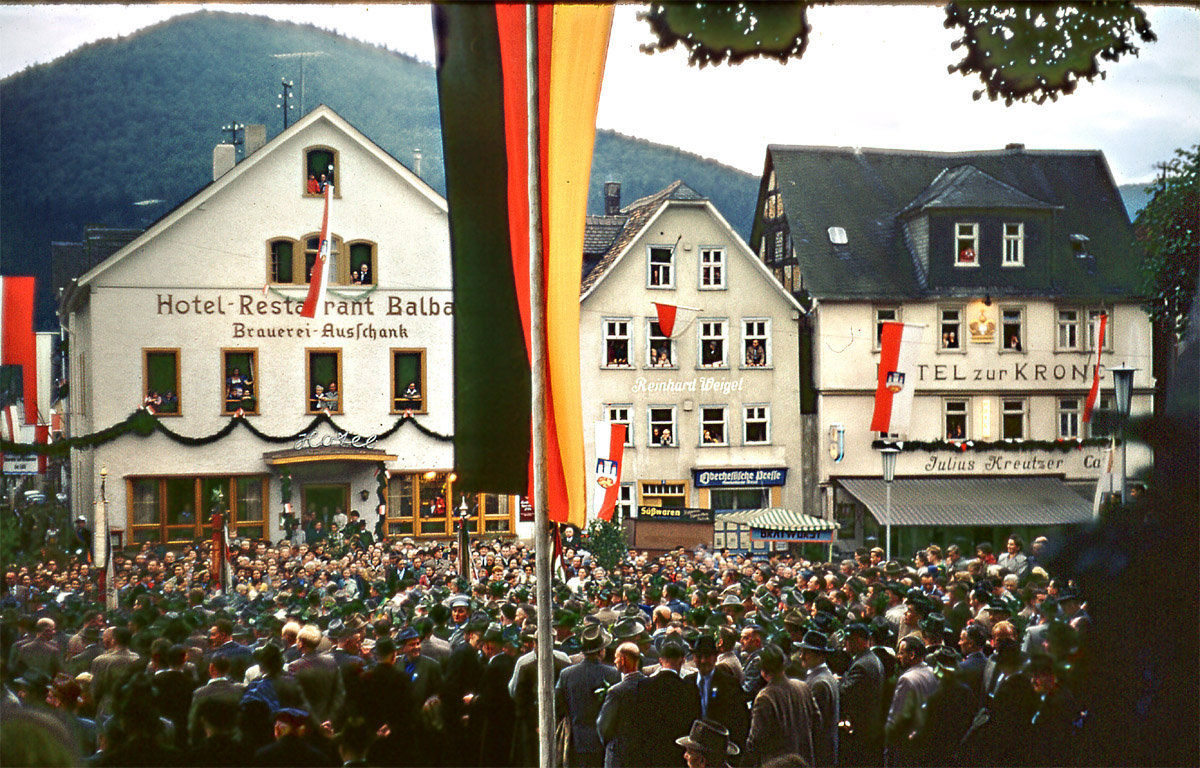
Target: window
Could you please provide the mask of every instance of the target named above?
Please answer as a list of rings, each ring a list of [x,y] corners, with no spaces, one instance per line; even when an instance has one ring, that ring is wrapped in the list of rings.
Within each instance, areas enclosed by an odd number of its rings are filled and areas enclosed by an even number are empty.
[[[727,445],[727,409],[723,406],[702,406],[700,410],[701,414],[701,445]]]
[[[642,490],[642,505],[672,508],[681,508],[686,506],[686,485],[681,482],[643,482],[641,486]]]
[[[699,345],[700,343],[699,357],[701,367],[726,367],[726,322],[721,320],[706,320],[700,322]]]
[[[615,507],[615,513],[614,520],[618,521],[631,518],[634,510],[634,487],[632,483],[623,483],[620,487],[618,496]]]
[[[1002,265],[1006,267],[1018,267],[1023,265],[1024,227],[1023,223],[1004,223],[1003,228],[1003,238]]]
[[[604,333],[604,367],[616,367],[625,368],[630,367],[630,321],[625,319],[605,319],[603,323]]]
[[[309,235],[304,238],[304,283],[309,283],[320,251],[320,233]],[[339,257],[341,250],[341,238],[331,234],[331,245],[328,269],[330,284],[343,283],[339,271]]]
[[[235,484],[236,494],[235,508],[236,512],[235,521],[238,535],[253,538],[264,538],[266,483],[264,478],[254,477],[238,477]]]
[[[1079,330],[1080,312],[1076,309],[1059,309],[1056,313],[1057,321],[1056,350],[1069,350],[1074,351],[1079,349],[1080,335]]]
[[[426,349],[392,349],[392,413],[404,413],[410,411],[414,413],[428,413],[428,404],[426,399],[426,372],[425,359]]]
[[[647,367],[675,367],[675,341],[662,334],[659,324],[656,320],[647,320],[648,341],[647,348],[648,352]]]
[[[1060,398],[1058,405],[1058,438],[1063,439],[1079,438],[1080,434],[1079,426],[1082,412],[1083,402],[1081,398],[1072,397],[1070,398]]]
[[[748,444],[766,444],[770,442],[770,420],[769,407],[765,405],[750,405],[743,408],[743,443]]]
[[[1104,339],[1104,351],[1109,352],[1113,351],[1113,314],[1108,308],[1094,308],[1087,311],[1088,324],[1086,329],[1087,337],[1087,350],[1092,351],[1096,349],[1096,341],[1099,330],[1100,316],[1105,313],[1107,317]]]
[[[320,195],[324,193],[324,184],[329,183],[335,183],[335,196],[337,192],[336,172],[337,166],[337,151],[327,147],[315,147],[305,150],[304,195]]]
[[[389,477],[387,491],[387,529],[389,535],[444,536],[454,533],[454,517],[449,510],[453,490],[450,476],[445,472],[430,471],[425,473],[396,474]],[[486,499],[474,506],[475,514],[471,522],[472,529],[477,530],[479,526],[479,510],[483,510],[485,523],[493,514],[504,515]]]
[[[1002,429],[1001,438],[1006,439],[1024,439],[1026,435],[1026,423],[1028,403],[1025,399],[1003,399],[1002,404],[1002,420],[1001,425]]]
[[[131,478],[127,480],[127,522],[130,532],[128,543],[166,544],[192,542],[198,538],[211,538],[211,515],[215,510],[224,514],[233,537],[263,538],[266,533],[265,521],[267,478],[263,475],[248,476],[174,476]]]
[[[978,223],[956,223],[956,238],[955,265],[962,267],[975,267],[979,265],[978,251],[979,229]]]
[[[293,257],[294,253],[295,242],[288,239],[278,239],[268,242],[269,254],[269,281],[273,283],[288,284],[301,282],[296,272],[297,262]]]
[[[451,495],[448,474],[441,472],[429,472],[414,478],[417,485],[417,495],[418,532],[423,535],[446,535],[453,532],[452,516],[449,511]]]
[[[677,446],[675,421],[676,411],[675,406],[650,406],[648,410],[649,416],[648,426],[649,432],[649,440],[648,444],[652,447],[673,447]]]
[[[944,408],[944,436],[946,440],[961,440],[968,439],[968,427],[969,405],[968,400],[945,400],[943,404]]]
[[[1023,348],[1023,308],[1002,308],[1001,313],[1001,351],[1021,352]]]
[[[387,488],[387,526],[389,535],[413,535],[416,515],[415,504],[415,483],[420,481],[417,475],[409,474],[398,474],[389,478]]]
[[[626,425],[626,438],[624,444],[627,447],[634,447],[634,427],[631,414],[632,412],[632,406],[628,405],[619,405],[607,404],[604,409],[606,420],[615,423]]]
[[[886,322],[899,322],[901,319],[901,311],[899,307],[875,307],[875,326],[876,330],[875,339],[875,352],[881,348],[881,344],[883,325]]]
[[[725,277],[725,250],[721,248],[700,248],[700,288],[711,290],[726,288]]]
[[[1115,410],[1114,396],[1110,394],[1099,394],[1097,401],[1093,410],[1092,420],[1087,426],[1088,436],[1093,438],[1110,437],[1112,433],[1113,417]]]
[[[377,260],[376,259],[376,248],[373,243],[365,242],[354,242],[349,245],[349,255],[346,274],[337,274],[337,280],[343,284],[362,285],[375,285]]]
[[[743,355],[744,365],[748,367],[766,367],[770,365],[769,329],[770,320],[765,319],[748,319],[743,321]]]
[[[471,530],[483,533],[506,533],[511,531],[513,526],[513,516],[511,510],[517,505],[511,501],[511,497],[494,494],[479,494],[475,496],[477,515],[472,519]],[[477,529],[479,513],[482,515],[482,530]]]
[[[946,351],[964,351],[962,334],[963,312],[962,308],[941,308],[940,313],[940,326],[941,336],[940,349]]]
[[[648,286],[654,288],[674,288],[674,247],[650,246],[648,256]]]
[[[257,357],[257,349],[222,349],[223,366],[222,391],[223,415],[235,414],[239,409],[248,414],[258,414],[258,406],[256,385]]]
[[[180,353],[179,349],[145,349],[144,354],[143,387],[143,404],[153,409],[155,413],[162,415],[181,415],[180,395],[180,369],[179,365]]]
[[[307,413],[315,414],[325,410],[339,414],[343,412],[343,403],[341,397],[341,350],[323,349],[313,350],[306,350],[306,374],[307,390],[306,395]]]

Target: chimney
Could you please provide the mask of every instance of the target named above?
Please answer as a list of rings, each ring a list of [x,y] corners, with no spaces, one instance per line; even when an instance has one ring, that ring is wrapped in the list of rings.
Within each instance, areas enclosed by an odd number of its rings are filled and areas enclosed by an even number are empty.
[[[223,143],[215,146],[213,152],[212,170],[213,172],[213,181],[217,180],[226,173],[233,169],[236,163],[236,147],[232,144]]]
[[[244,129],[244,157],[248,157],[266,144],[266,132],[265,125],[261,124],[247,124]]]
[[[420,148],[414,148],[413,153],[413,173],[419,177],[421,176],[421,170],[422,152]]]
[[[1022,143],[1008,143],[1005,147],[1006,150],[1013,151],[1022,151],[1025,149],[1025,145]]]
[[[621,187],[621,182],[610,181],[604,184],[605,210],[604,211],[605,215],[609,216],[618,215],[621,207],[621,197],[620,193]]]

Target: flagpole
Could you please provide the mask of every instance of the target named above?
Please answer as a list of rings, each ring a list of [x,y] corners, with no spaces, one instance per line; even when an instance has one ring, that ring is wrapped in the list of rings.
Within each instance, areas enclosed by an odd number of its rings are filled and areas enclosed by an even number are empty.
[[[554,676],[551,592],[551,528],[548,514],[546,404],[547,377],[545,363],[545,311],[540,170],[537,4],[526,4],[527,107],[530,295],[532,402],[532,450],[537,627],[538,731],[540,768],[555,768]]]

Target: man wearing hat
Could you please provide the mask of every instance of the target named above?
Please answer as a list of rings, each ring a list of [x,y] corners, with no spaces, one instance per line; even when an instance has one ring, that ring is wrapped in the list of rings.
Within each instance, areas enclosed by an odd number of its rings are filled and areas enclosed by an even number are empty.
[[[645,730],[640,744],[632,756],[632,766],[683,766],[684,760],[677,747],[676,740],[688,732],[693,722],[700,717],[701,707],[699,690],[696,684],[684,680],[679,676],[688,650],[679,634],[671,634],[666,636],[660,647],[659,670],[641,684],[639,691],[638,718]]]
[[[716,642],[712,635],[706,633],[698,636],[692,646],[692,655],[696,670],[684,677],[684,681],[696,686],[700,694],[702,718],[719,723],[726,729],[735,745],[743,744],[749,728],[747,703],[741,686],[735,675],[725,666],[717,665],[718,652]]]
[[[514,765],[514,748],[513,731],[515,724],[515,703],[507,688],[515,668],[515,658],[504,650],[507,643],[502,626],[493,622],[483,634],[481,648],[486,660],[479,693],[473,701],[471,719],[479,721],[481,749],[479,765],[500,766]]]
[[[688,768],[716,768],[729,765],[727,758],[739,754],[739,748],[730,742],[729,733],[721,724],[710,720],[699,719],[693,723],[690,733],[686,736],[676,739],[676,743],[684,748],[686,761]]]
[[[451,620],[449,627],[451,631],[449,642],[452,648],[463,643],[466,626],[470,615],[470,598],[464,594],[458,594],[450,598],[448,604]]]
[[[412,744],[411,726],[414,721],[411,717],[412,683],[411,678],[395,666],[398,651],[395,641],[385,635],[376,641],[372,651],[376,661],[375,666],[363,674],[357,686],[361,696],[356,697],[359,703],[357,711],[350,713],[361,718],[371,734],[386,724],[389,735],[373,747],[372,756],[378,751],[380,764],[398,764]]]
[[[274,736],[276,741],[261,748],[254,755],[252,765],[285,768],[307,766],[325,766],[329,764],[329,757],[310,745],[306,739],[313,727],[309,713],[301,709],[283,708],[275,714]]]
[[[882,697],[884,673],[882,662],[871,650],[870,631],[866,624],[856,622],[847,626],[844,633],[846,650],[852,658],[852,663],[839,682],[839,705],[841,718],[849,723],[848,729],[839,734],[839,751],[842,764],[848,766],[869,766],[880,765],[882,760]]]
[[[436,765],[440,759],[441,750],[440,729],[435,726],[432,716],[425,713],[435,711],[443,685],[442,668],[439,663],[423,654],[423,644],[417,631],[411,627],[405,627],[397,635],[396,642],[403,656],[398,669],[410,680],[410,696],[408,704],[409,719],[415,736],[411,753],[412,763],[416,765]],[[377,651],[382,639],[376,645]]]
[[[604,749],[597,732],[597,722],[602,701],[595,691],[618,684],[620,676],[616,668],[602,662],[602,657],[612,638],[602,624],[595,623],[584,627],[580,640],[583,659],[563,670],[556,685],[556,711],[569,722],[571,745],[568,757],[568,768],[600,768],[604,760]]]
[[[830,645],[826,635],[816,630],[806,632],[798,647],[801,664],[806,672],[805,681],[811,690],[818,707],[820,717],[813,732],[814,765],[832,767],[838,765],[838,724],[840,720],[839,691],[838,681],[826,664],[826,656],[835,650]]]
[[[479,691],[484,668],[480,650],[483,635],[489,625],[484,618],[473,618],[465,626],[461,643],[454,648],[446,665],[442,699],[442,708],[445,727],[444,756],[446,765],[472,766],[477,762],[479,745],[473,729],[463,727],[463,721],[469,713],[470,703]]]
[[[814,765],[813,730],[820,717],[810,689],[805,682],[788,678],[784,672],[785,655],[777,645],[768,644],[760,651],[761,672],[766,684],[755,698],[752,709],[750,729],[742,765],[747,766],[760,766],[782,755],[798,755],[806,765]]]

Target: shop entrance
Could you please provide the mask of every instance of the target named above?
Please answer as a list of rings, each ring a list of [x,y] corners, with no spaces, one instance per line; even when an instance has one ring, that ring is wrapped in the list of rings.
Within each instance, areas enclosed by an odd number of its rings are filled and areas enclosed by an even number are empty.
[[[325,533],[329,531],[330,523],[335,513],[339,510],[346,514],[349,507],[350,484],[305,484],[302,491],[303,499],[303,523],[306,527],[311,526],[319,520]]]

